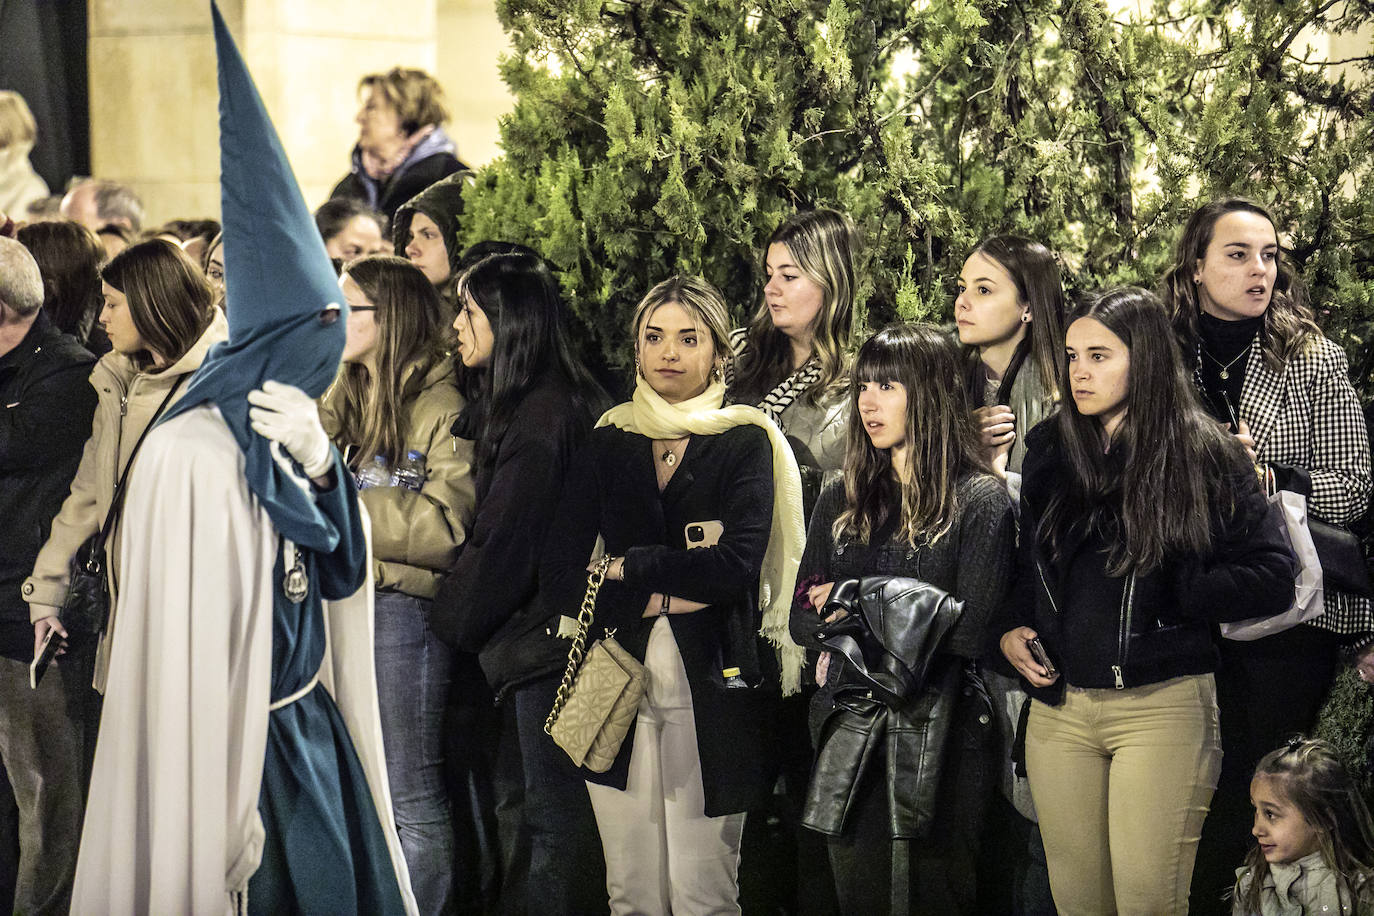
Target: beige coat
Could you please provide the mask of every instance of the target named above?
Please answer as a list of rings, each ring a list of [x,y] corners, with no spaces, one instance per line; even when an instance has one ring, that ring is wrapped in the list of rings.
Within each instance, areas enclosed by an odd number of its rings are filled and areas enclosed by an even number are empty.
[[[134,446],[174,383],[198,369],[212,345],[228,338],[228,328],[223,313],[216,309],[211,325],[182,357],[161,372],[140,372],[127,357],[113,351],[98,361],[90,379],[99,399],[92,428],[68,496],[52,524],[49,538],[37,556],[33,574],[22,586],[23,596],[30,606],[31,621],[54,615],[65,599],[69,578],[69,563],[79,546],[99,530],[109,509],[116,484]],[[103,692],[108,663],[109,643],[114,621],[107,628],[97,652],[94,686]],[[112,601],[120,577],[117,565],[119,529],[117,524],[106,547]],[[179,398],[186,388],[184,383],[173,399]]]
[[[472,441],[455,437],[449,432],[464,403],[456,385],[452,363],[443,358],[419,378],[420,364],[408,366],[402,377],[403,407],[407,412],[407,449],[425,453],[426,479],[419,492],[397,487],[372,487],[359,494],[371,517],[374,585],[429,600],[436,595],[440,580],[455,560],[473,522],[476,498],[472,469]],[[321,401],[321,416],[326,430],[346,453],[352,444],[341,442],[342,388],[335,384]]]

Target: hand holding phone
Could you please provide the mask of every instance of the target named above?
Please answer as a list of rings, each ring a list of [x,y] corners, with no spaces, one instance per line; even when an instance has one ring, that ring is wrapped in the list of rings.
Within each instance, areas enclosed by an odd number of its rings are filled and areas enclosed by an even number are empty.
[[[1039,637],[1037,636],[1026,641],[1027,648],[1035,660],[1045,671],[1045,676],[1051,680],[1058,675],[1058,670],[1050,659]]]
[[[57,654],[62,644],[60,637],[56,636],[57,630],[50,627],[30,667],[30,683],[31,689],[36,689],[47,669]]]

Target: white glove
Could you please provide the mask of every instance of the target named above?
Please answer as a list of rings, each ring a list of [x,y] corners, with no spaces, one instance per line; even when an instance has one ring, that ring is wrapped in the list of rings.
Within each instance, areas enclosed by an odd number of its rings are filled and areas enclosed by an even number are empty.
[[[277,442],[301,465],[308,477],[315,478],[327,474],[334,464],[329,439],[321,423],[315,401],[298,388],[268,379],[261,389],[249,392],[246,399],[253,406],[249,412],[250,424],[255,432],[270,440]]]

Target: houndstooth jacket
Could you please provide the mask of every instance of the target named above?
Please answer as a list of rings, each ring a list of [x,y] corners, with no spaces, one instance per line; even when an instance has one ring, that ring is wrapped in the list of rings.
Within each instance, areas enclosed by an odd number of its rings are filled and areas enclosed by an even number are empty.
[[[1369,505],[1372,483],[1369,441],[1359,400],[1348,376],[1348,362],[1343,349],[1323,336],[1313,335],[1305,349],[1276,372],[1265,363],[1258,334],[1248,354],[1239,411],[1256,443],[1259,462],[1290,465],[1306,470],[1311,477],[1310,512],[1325,522],[1348,525],[1363,514]],[[1310,623],[1347,637],[1374,634],[1374,613],[1369,599],[1329,590],[1325,594],[1325,613]],[[1200,372],[1194,378],[1201,389]]]

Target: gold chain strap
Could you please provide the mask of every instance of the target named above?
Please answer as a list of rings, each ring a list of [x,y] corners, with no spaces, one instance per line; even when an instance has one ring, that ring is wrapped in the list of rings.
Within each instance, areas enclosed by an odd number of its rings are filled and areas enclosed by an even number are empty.
[[[557,692],[555,702],[544,724],[544,732],[551,735],[553,726],[569,698],[575,677],[584,657],[586,639],[592,623],[597,596],[612,558],[602,557],[595,564],[589,574],[587,587],[578,617],[578,631],[572,641],[567,667]]]

